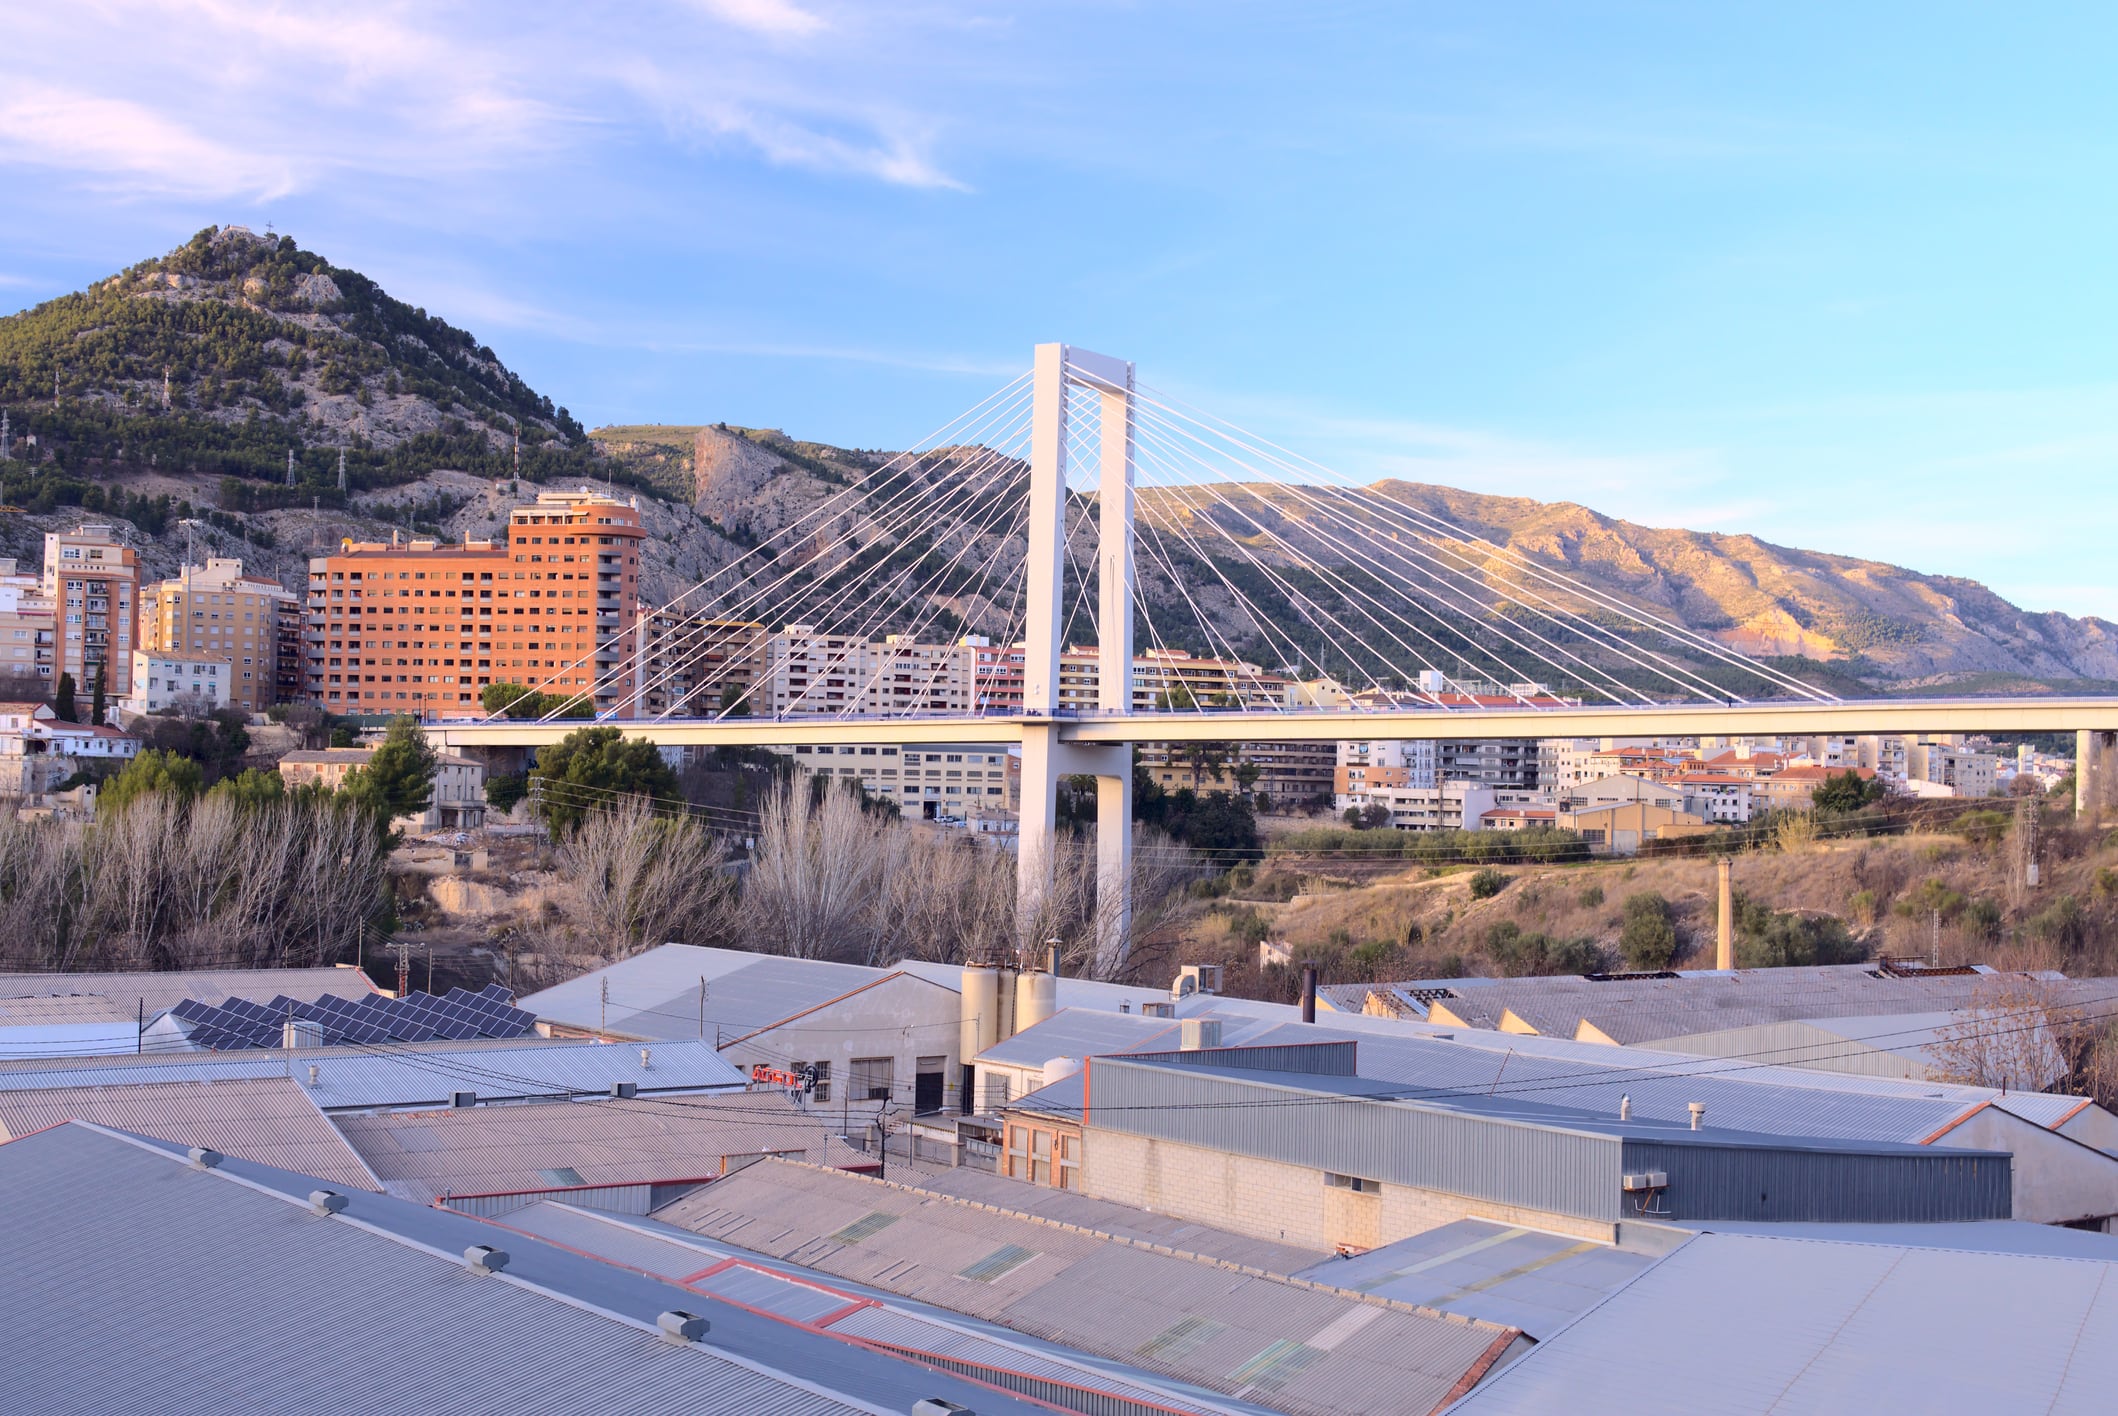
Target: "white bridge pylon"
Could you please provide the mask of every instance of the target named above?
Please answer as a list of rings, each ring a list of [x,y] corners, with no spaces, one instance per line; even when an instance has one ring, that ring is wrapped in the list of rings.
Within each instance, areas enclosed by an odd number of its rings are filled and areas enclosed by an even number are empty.
[[[1135,389],[1133,364],[1062,344],[1036,346],[1033,373],[1030,487],[1026,561],[1027,595],[1021,790],[1018,836],[1018,925],[1023,946],[1034,945],[1056,862],[1056,796],[1061,776],[1088,776],[1096,780],[1096,951],[1099,961],[1122,958],[1130,921],[1132,772],[1130,743],[1091,744],[1062,741],[1058,719],[1069,446],[1074,387],[1095,393],[1099,529],[1098,586],[1098,709],[1101,716],[1131,713],[1133,656]]]

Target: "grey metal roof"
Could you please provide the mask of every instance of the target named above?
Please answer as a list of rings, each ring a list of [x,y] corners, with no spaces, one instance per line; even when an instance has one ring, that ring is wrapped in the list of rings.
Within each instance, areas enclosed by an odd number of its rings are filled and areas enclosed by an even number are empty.
[[[995,1211],[922,1190],[832,1171],[768,1160],[666,1206],[655,1217],[714,1238],[1286,1411],[1312,1413],[1408,1409],[1431,1410],[1476,1366],[1517,1339],[1510,1327],[1425,1314],[1214,1261],[1180,1256],[1116,1238]]]
[[[958,1378],[830,1339],[490,1225],[375,1194],[353,1193],[339,1218],[317,1217],[305,1201],[315,1180],[231,1159],[212,1171],[193,1169],[171,1148],[75,1123],[0,1146],[0,1187],[9,1217],[8,1283],[0,1284],[0,1329],[8,1333],[10,1359],[0,1377],[0,1409],[46,1413],[224,1413],[233,1407],[270,1412],[517,1413],[783,1412],[814,1416],[857,1411],[902,1413],[921,1397],[942,1396],[982,1412],[1026,1413],[1030,1406]],[[656,1314],[680,1307],[707,1317],[712,1329],[702,1344],[671,1344],[657,1335]],[[477,1243],[504,1249],[512,1258],[503,1275],[473,1275],[458,1256]]]
[[[188,997],[236,997],[264,1003],[279,994],[309,998],[329,994],[350,999],[371,996],[377,991],[365,974],[356,968],[323,968],[93,973],[0,973],[0,999],[43,996],[92,995],[107,999],[124,1017],[131,1018],[143,1011],[148,1019]]]
[[[1374,993],[1404,1016],[1432,1021],[1441,1009],[1467,1026],[1498,1029],[1508,1012],[1543,1036],[1583,1037],[1584,1025],[1612,1042],[1631,1045],[1780,1021],[1943,1011],[1978,1005],[2005,979],[2034,979],[2065,1001],[2108,1002],[2118,998],[2118,979],[2068,980],[2058,975],[1997,975],[1991,971],[1906,978],[1886,974],[1869,964],[1684,972],[1675,976],[1598,979],[1570,976],[1504,979],[1464,978],[1374,985]],[[1425,995],[1439,991],[1450,995],[1430,1001]]]
[[[1035,1371],[1093,1392],[1138,1394],[1159,1410],[1261,1412],[1268,1409],[935,1306],[901,1298],[890,1291],[767,1257],[645,1217],[620,1216],[545,1200],[508,1216],[509,1225],[580,1252],[725,1296],[845,1335],[969,1361],[1003,1371]]]
[[[0,1063],[0,1092],[61,1086],[119,1086],[137,1083],[293,1076],[325,1111],[447,1104],[455,1091],[471,1091],[483,1099],[607,1093],[613,1082],[634,1082],[642,1092],[689,1092],[746,1086],[748,1081],[707,1043],[654,1043],[643,1067],[640,1047],[535,1038],[365,1047],[206,1053],[165,1053],[140,1056]],[[317,1067],[318,1084],[308,1087],[308,1067]]]
[[[550,1023],[633,1038],[670,1040],[741,1036],[882,979],[888,971],[853,965],[668,943],[518,1000],[518,1005]],[[700,1016],[700,984],[704,978],[706,995],[703,1028]]]
[[[782,1154],[827,1165],[868,1167],[877,1162],[833,1136],[821,1119],[772,1093],[547,1102],[425,1111],[399,1111],[337,1118],[337,1128],[392,1194],[425,1202],[440,1197],[550,1190],[557,1185],[605,1186],[713,1178],[762,1154]],[[574,1172],[556,1183],[551,1172]]]
[[[912,1182],[919,1188],[1021,1214],[1283,1274],[1302,1273],[1324,1256],[1316,1251],[1214,1228],[1176,1217],[969,1167],[959,1167],[924,1176]]]
[[[1532,1229],[1478,1220],[1456,1221],[1351,1258],[1329,1258],[1301,1272],[1303,1278],[1512,1325],[1542,1342],[1655,1261],[1652,1255]]]
[[[1669,1183],[1656,1193],[1664,1213],[1686,1218],[1853,1220],[1962,1220],[2007,1217],[2011,1212],[2011,1158],[2004,1153],[1805,1135],[1778,1135],[1715,1127],[1695,1132],[1683,1123],[1640,1116],[1595,1115],[1533,1100],[1463,1088],[1436,1096],[1351,1076],[1216,1065],[1218,1054],[1199,1052],[1094,1059],[1087,1066],[1087,1149],[1093,1165],[1094,1132],[1109,1129],[1350,1176],[1460,1195],[1555,1215],[1617,1222],[1634,1211],[1620,1189],[1623,1174],[1663,1170]],[[1285,1049],[1235,1049],[1275,1056]]]
[[[2031,1413],[2082,1416],[2109,1411],[2118,1375],[2118,1265],[2090,1260],[1713,1233],[1697,1237],[1448,1409],[1456,1416],[1540,1416],[1559,1410],[1596,1416],[1744,1416],[1768,1412],[1917,1412],[1939,1416]]]
[[[0,1028],[30,1027],[109,1022],[134,1024],[137,1016],[130,1008],[122,1009],[112,1001],[99,995],[78,994],[74,995],[33,997],[15,996],[0,997]]]
[[[0,1092],[0,1142],[72,1120],[81,1120],[189,1146],[203,1146],[230,1155],[315,1176],[330,1183],[374,1190],[382,1185],[301,1086],[282,1076],[195,1082],[162,1082],[131,1086],[88,1086]]]
[[[1799,1238],[1966,1251],[2081,1258],[2118,1263],[2118,1236],[2056,1225],[2009,1220],[1928,1224],[1846,1224],[1717,1222],[1688,1226],[1703,1232],[1749,1234],[1774,1238]]]
[[[1705,1103],[1707,1127],[1780,1135],[1918,1144],[1935,1136],[1999,1093],[1981,1089],[1903,1082],[1781,1067],[1733,1069],[1727,1061],[1494,1034],[1416,1033],[1389,1026],[1354,1028],[1334,1019],[1311,1026],[1295,1025],[1255,1037],[1253,1043],[1357,1038],[1359,1075],[1402,1087],[1405,1095],[1444,1100],[1462,1097],[1511,1097],[1615,1119],[1626,1097],[1634,1118],[1688,1125],[1690,1102]]]

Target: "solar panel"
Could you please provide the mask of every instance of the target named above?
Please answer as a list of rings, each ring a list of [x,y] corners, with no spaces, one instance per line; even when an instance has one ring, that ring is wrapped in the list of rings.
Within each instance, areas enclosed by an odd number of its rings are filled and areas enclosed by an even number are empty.
[[[511,991],[495,983],[490,983],[478,991],[479,995],[499,1002],[512,1004],[513,996]]]

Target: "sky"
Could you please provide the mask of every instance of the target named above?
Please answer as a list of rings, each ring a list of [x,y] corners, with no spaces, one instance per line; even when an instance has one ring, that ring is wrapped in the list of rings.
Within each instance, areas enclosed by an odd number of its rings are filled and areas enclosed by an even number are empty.
[[[219,0],[0,0],[0,313],[36,304],[226,222],[273,229],[465,328],[585,423],[730,421],[851,447],[907,446],[1027,367],[1033,344],[1057,339],[1135,360],[1142,379],[1344,472],[1578,503],[1643,523],[1730,532],[1982,580],[2025,607],[2118,616],[2111,533],[2118,506],[2118,285],[2105,274],[2118,241],[2116,10],[2088,5],[1459,3],[989,3],[985,0],[655,0],[318,6]]]

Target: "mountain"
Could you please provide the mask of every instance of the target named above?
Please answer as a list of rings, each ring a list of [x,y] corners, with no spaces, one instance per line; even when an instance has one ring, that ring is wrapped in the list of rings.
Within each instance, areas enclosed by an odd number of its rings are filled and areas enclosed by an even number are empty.
[[[567,411],[532,390],[471,335],[388,295],[373,281],[279,237],[230,226],[206,229],[170,253],[0,321],[0,406],[8,407],[18,450],[31,466],[73,477],[96,477],[141,468],[255,480],[289,504],[336,496],[343,449],[349,490],[401,484],[439,466],[506,475],[515,469],[518,436],[522,475],[537,478],[578,473],[590,458],[583,430]],[[288,451],[295,452],[295,489],[286,489]]]
[[[717,574],[728,607],[785,573],[784,591],[744,610],[766,621],[841,588],[884,631],[1017,633],[1022,547],[988,530],[988,511],[1024,494],[1028,469],[979,449],[943,449],[905,459],[726,424],[637,425],[588,431],[472,336],[284,237],[208,227],[175,251],[0,321],[0,406],[8,411],[16,459],[0,465],[0,554],[34,562],[42,533],[87,513],[130,525],[150,574],[166,574],[185,554],[231,554],[298,587],[311,551],[396,530],[453,537],[492,535],[541,482],[592,480],[639,493],[647,528],[641,593],[657,603]],[[2099,619],[2023,611],[1976,582],[1726,535],[1643,527],[1578,506],[1387,481],[1362,490],[1249,486],[1214,504],[1182,489],[1141,488],[1137,512],[1155,544],[1139,556],[1140,641],[1211,652],[1225,645],[1277,667],[1292,641],[1305,655],[1344,653],[1312,626],[1331,611],[1351,622],[1367,589],[1463,606],[1433,626],[1442,651],[1549,680],[1549,668],[1521,650],[1533,630],[1612,675],[1649,689],[1664,686],[1630,662],[1644,649],[1667,654],[1738,693],[1759,687],[1692,648],[1634,626],[1612,603],[1664,618],[1839,692],[2033,692],[2118,682],[2118,627]],[[1520,556],[1583,583],[1606,603],[1574,599],[1618,644],[1555,630],[1521,594]],[[1378,532],[1349,567],[1349,526],[1372,530],[1415,514],[1451,528],[1402,537]],[[1092,638],[1077,573],[1067,572],[1072,638]],[[1080,518],[1069,544],[1077,564],[1096,564],[1093,517]],[[921,512],[906,522],[891,511],[901,493]],[[1351,659],[1346,676],[1380,668]]]

